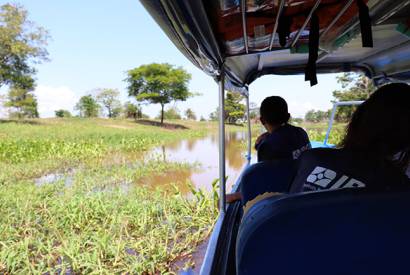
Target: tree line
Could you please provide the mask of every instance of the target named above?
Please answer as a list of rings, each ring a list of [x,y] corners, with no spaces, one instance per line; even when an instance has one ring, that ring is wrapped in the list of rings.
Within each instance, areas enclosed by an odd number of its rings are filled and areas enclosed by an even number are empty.
[[[363,74],[349,73],[345,73],[340,76],[337,76],[337,82],[341,85],[342,89],[333,91],[334,102],[351,101],[360,101],[368,99],[371,94],[375,91],[375,87],[372,81]],[[305,121],[317,123],[318,122],[328,121],[330,118],[332,110],[323,111],[319,110],[311,110],[306,113],[304,117]],[[335,117],[335,121],[340,122],[348,122],[357,106],[339,106],[336,110]]]
[[[5,98],[0,98],[0,102],[10,110],[10,118],[35,118],[39,117],[37,100],[33,92],[36,85],[34,76],[36,72],[35,65],[49,60],[46,46],[50,37],[49,32],[28,19],[28,12],[20,4],[2,4],[0,8],[0,88],[5,86],[9,89]],[[165,109],[166,105],[172,102],[183,101],[199,94],[189,91],[188,85],[192,76],[182,68],[165,63],[161,64],[155,63],[140,66],[127,71],[126,79],[128,96],[143,104],[160,104],[161,110],[157,117],[163,123],[164,119],[179,119],[183,117],[176,107]],[[75,108],[79,117],[94,117],[99,116],[103,113],[111,119],[121,115],[130,118],[141,118],[145,116],[142,112],[141,105],[129,101],[122,105],[119,99],[119,91],[115,89],[96,89],[96,96],[89,94],[81,97]],[[337,80],[343,88],[332,93],[336,101],[357,100],[366,100],[375,89],[372,83],[366,76],[349,73],[337,77]],[[246,120],[245,113],[244,96],[227,90],[224,117],[226,122],[234,124]],[[305,116],[305,121],[320,122],[328,119],[331,111],[321,111],[309,110]],[[336,121],[347,121],[351,116],[355,107],[347,106],[338,108],[336,115]],[[196,114],[189,107],[184,114],[187,119],[197,120]],[[68,110],[56,110],[54,114],[58,117],[67,117],[72,115]],[[210,114],[209,119],[215,121],[218,117],[218,108]],[[257,109],[253,107],[249,118],[254,119],[259,115]],[[257,106],[252,102],[251,107]],[[200,120],[205,120],[202,116]]]

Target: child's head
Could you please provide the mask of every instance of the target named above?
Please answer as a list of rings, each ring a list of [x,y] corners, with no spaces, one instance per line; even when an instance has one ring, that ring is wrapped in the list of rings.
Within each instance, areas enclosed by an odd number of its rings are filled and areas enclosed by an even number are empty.
[[[265,128],[267,124],[274,127],[279,126],[283,124],[288,122],[290,118],[290,114],[288,112],[288,107],[286,101],[282,97],[276,96],[271,96],[264,99],[261,105],[260,110],[260,119]]]

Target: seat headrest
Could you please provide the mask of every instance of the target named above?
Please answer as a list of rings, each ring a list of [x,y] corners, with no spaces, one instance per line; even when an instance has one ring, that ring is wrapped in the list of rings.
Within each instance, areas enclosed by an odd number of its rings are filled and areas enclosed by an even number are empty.
[[[295,171],[294,160],[275,160],[273,161],[265,161],[254,164],[247,168],[244,172],[241,179],[240,189],[243,198],[242,202],[244,206],[247,202],[266,192],[274,192],[287,193],[294,176]]]
[[[408,216],[410,209],[410,189],[385,192],[375,191],[364,189],[340,189],[338,190],[307,193],[267,199],[256,204],[244,217],[238,233],[237,244],[237,274],[316,274],[410,274],[410,264],[408,264],[408,249],[410,245],[410,220]]]

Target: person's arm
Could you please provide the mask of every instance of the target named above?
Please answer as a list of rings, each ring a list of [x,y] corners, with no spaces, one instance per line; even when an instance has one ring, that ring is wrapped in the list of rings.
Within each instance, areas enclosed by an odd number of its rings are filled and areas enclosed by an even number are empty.
[[[228,203],[232,203],[234,202],[242,199],[242,194],[240,192],[236,192],[234,193],[226,194],[226,202]]]
[[[266,133],[261,134],[257,139],[255,143],[255,150],[258,150],[258,148],[262,141],[266,138],[269,133],[268,132],[264,132]]]

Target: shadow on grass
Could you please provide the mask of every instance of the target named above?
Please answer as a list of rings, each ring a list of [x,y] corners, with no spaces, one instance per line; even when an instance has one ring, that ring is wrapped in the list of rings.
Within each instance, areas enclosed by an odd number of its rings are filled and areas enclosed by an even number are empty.
[[[38,121],[30,120],[26,120],[10,119],[0,119],[0,124],[10,123],[25,124],[35,125],[39,125],[42,124]]]
[[[168,123],[164,122],[162,125],[161,123],[157,121],[147,120],[141,119],[143,120],[136,120],[136,123],[139,124],[153,126],[160,127],[168,129],[189,129],[189,128],[183,125],[179,124]]]

